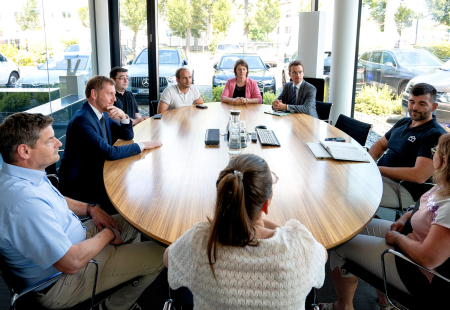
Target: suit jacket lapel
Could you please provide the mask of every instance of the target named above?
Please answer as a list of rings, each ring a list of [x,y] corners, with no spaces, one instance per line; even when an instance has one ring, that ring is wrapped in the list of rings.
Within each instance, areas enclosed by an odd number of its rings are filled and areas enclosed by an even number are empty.
[[[108,135],[108,142],[109,140],[111,145],[112,145],[111,141],[112,141],[110,125],[110,123],[109,118],[106,111],[105,113],[104,111],[103,116],[105,118],[106,130],[107,130],[106,134]]]
[[[301,104],[301,99],[303,96],[304,91],[306,83],[305,81],[302,81],[302,83],[300,87],[300,89],[298,93],[297,99],[295,100],[297,100],[297,104]]]
[[[291,104],[292,94],[293,82],[291,82],[285,85],[287,85],[286,94],[287,92],[286,99],[287,104]]]
[[[88,111],[93,119],[96,123],[98,127],[98,131],[103,138],[105,138],[103,134],[103,131],[99,120],[97,116],[91,107],[88,102],[85,102],[84,106]],[[108,121],[106,121],[107,130],[109,131],[108,128]],[[106,117],[105,120],[107,119]],[[107,132],[106,134],[108,134]],[[111,141],[110,139],[109,141]]]

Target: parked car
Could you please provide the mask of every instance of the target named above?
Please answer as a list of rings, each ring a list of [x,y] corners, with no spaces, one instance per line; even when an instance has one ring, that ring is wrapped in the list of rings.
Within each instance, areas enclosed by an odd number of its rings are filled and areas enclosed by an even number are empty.
[[[71,59],[71,63],[72,71],[75,67],[78,58],[80,61],[77,72],[78,73],[84,74],[85,85],[88,79],[92,76],[91,54],[77,55],[70,55],[66,54],[63,58],[53,57],[43,64],[35,71],[19,79],[16,84],[16,88],[56,88],[60,87],[60,83],[59,76],[67,74],[68,59]]]
[[[450,60],[441,66],[441,67],[433,69],[410,80],[406,87],[405,91],[402,94],[402,114],[405,116],[409,116],[408,109],[408,101],[411,88],[418,83],[428,83],[435,87],[437,91],[437,96],[436,100],[439,104],[435,114],[438,122],[445,128],[449,128],[450,124]]]
[[[238,59],[243,59],[247,62],[249,69],[248,77],[256,81],[260,90],[264,92],[271,91],[276,94],[276,87],[275,78],[269,70],[270,66],[264,64],[260,57],[256,54],[246,53],[235,53],[231,54],[225,54],[220,60],[219,64],[214,64],[215,73],[212,80],[212,84],[213,88],[221,85],[225,85],[229,78],[235,78],[234,65]]]
[[[226,53],[235,53],[239,52],[240,48],[239,44],[235,43],[219,43],[216,48],[213,58],[214,62],[214,64],[217,64],[220,60],[222,56]]]
[[[125,66],[129,61],[134,59],[135,57],[135,55],[130,48],[126,45],[121,45],[121,62],[122,66]]]
[[[63,51],[64,55],[76,55],[83,54],[83,52],[80,52],[80,48],[79,44],[73,44],[69,46]]]
[[[289,58],[285,58],[285,64],[282,71],[282,79],[283,87],[286,82],[290,82],[291,80],[290,76],[289,75],[289,63],[293,61],[298,59],[298,52],[296,51],[292,56],[289,60]],[[360,63],[358,62],[357,74],[356,87],[356,91],[358,94],[361,90],[364,83],[364,69]],[[324,75],[330,75],[331,67],[331,52],[327,51],[325,52],[324,53]]]
[[[165,88],[169,86],[177,83],[175,75],[177,68],[184,67],[190,69],[192,76],[192,83],[194,83],[194,72],[193,68],[189,66],[189,60],[184,50],[179,47],[159,47],[159,92],[162,93]],[[148,49],[146,48],[139,53],[135,60],[131,61],[127,71],[131,81],[129,85],[131,87],[131,91],[135,96],[137,101],[148,100],[149,88],[148,88],[150,81],[148,77]]]
[[[14,87],[16,83],[20,76],[20,71],[18,65],[10,60],[0,53],[0,85],[5,85],[8,87]]]
[[[426,50],[416,49],[389,49],[385,50],[372,50],[365,53],[358,59],[365,70],[364,75],[365,83],[382,88],[385,84],[394,94],[402,94],[408,83],[411,79],[417,76],[439,67],[443,64],[439,59]]]
[[[261,58],[264,63],[269,65],[272,67],[277,67],[278,62],[278,58],[277,49],[273,47],[265,46],[258,46],[257,49],[257,53]]]

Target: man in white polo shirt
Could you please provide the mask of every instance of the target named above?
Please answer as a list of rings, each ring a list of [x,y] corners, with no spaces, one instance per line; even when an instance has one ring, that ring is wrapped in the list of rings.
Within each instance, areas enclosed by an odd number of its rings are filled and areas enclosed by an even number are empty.
[[[191,72],[186,68],[179,68],[176,72],[177,85],[173,85],[166,88],[161,95],[160,100],[158,106],[157,113],[160,114],[163,112],[177,108],[189,106],[193,104],[203,104],[202,98],[198,90],[192,83],[192,79]]]

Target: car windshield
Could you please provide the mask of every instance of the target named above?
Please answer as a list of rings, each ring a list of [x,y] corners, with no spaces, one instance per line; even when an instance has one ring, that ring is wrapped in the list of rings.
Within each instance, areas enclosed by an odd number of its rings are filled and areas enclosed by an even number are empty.
[[[446,63],[442,65],[441,69],[448,71],[450,70],[450,60],[446,62]]]
[[[240,56],[242,57],[234,56],[227,56],[223,57],[219,67],[219,69],[225,70],[230,69],[234,69],[234,66],[237,60],[242,59],[244,59],[247,63],[249,67],[249,70],[257,70],[266,69],[266,68],[261,60],[259,56]]]
[[[43,65],[39,67],[39,70],[67,70],[68,64],[68,59],[71,59],[71,69],[73,70],[75,68],[78,58],[80,61],[80,63],[78,67],[78,70],[85,70],[87,66],[88,62],[88,56],[80,56],[75,55],[71,56],[65,56],[64,59],[58,59],[52,58],[48,60],[49,61],[43,64]]]
[[[178,52],[175,50],[159,50],[159,64],[177,64],[179,63],[179,59]]]
[[[178,52],[175,50],[159,50],[159,64],[177,64],[179,63],[179,59]],[[148,50],[145,50],[140,54],[136,60],[135,64],[148,64]]]
[[[395,53],[397,57],[398,61],[401,65],[420,66],[440,66],[441,62],[435,57],[428,52],[426,51],[397,51]]]
[[[239,50],[239,46],[238,45],[234,45],[228,44],[230,45],[219,45],[217,46],[217,50],[224,51],[234,51]]]

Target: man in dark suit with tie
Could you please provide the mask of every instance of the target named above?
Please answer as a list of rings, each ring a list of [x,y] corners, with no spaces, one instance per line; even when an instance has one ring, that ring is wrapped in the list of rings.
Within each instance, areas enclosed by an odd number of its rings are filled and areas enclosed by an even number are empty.
[[[113,105],[116,100],[115,82],[111,79],[103,76],[94,76],[87,83],[85,93],[87,100],[70,121],[67,128],[65,149],[59,172],[59,189],[62,194],[73,199],[100,204],[102,209],[109,214],[117,213],[110,201],[105,190],[103,180],[103,168],[105,160],[115,160],[137,155],[143,150],[161,146],[161,142],[142,142],[119,146],[112,146],[117,139],[131,140],[134,136],[132,123],[127,115],[121,110]],[[116,122],[113,118],[120,119],[120,123]]]
[[[316,109],[316,88],[309,83],[303,80],[304,73],[304,69],[301,61],[295,60],[289,64],[289,75],[293,81],[289,83],[286,83],[279,97],[273,103],[274,110],[286,110],[292,113],[305,113],[318,119],[318,115]]]

